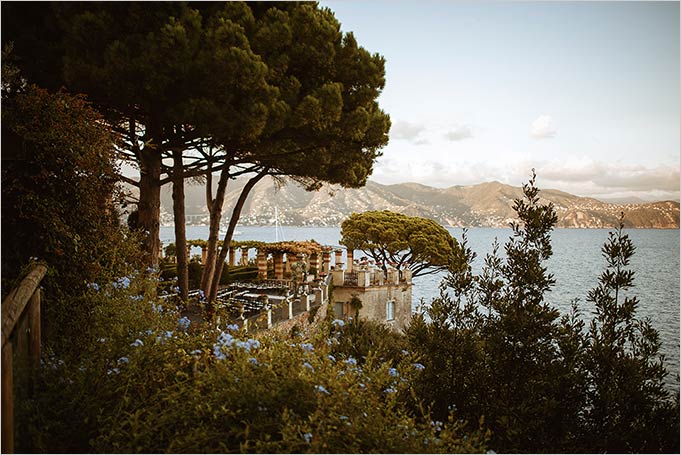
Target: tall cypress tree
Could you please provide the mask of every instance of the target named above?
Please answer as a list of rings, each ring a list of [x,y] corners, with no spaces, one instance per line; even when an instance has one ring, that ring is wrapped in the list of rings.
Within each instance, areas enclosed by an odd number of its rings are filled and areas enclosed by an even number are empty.
[[[664,365],[664,356],[660,354],[661,342],[657,331],[648,320],[635,317],[639,299],[627,293],[634,285],[634,271],[628,267],[636,249],[629,236],[623,232],[623,213],[618,228],[610,234],[602,250],[607,265],[599,280],[599,284],[588,293],[588,301],[595,305],[595,313],[587,335],[587,350],[584,356],[585,370],[588,376],[587,399],[585,422],[585,445],[595,451],[618,452],[677,453],[679,449],[679,425],[678,390],[675,404],[663,382],[668,373]]]

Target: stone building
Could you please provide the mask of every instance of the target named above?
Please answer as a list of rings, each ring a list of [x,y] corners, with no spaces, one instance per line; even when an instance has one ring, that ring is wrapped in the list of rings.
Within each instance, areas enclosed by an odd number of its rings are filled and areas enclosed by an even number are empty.
[[[388,268],[387,277],[383,270],[373,265],[367,263],[362,265],[353,260],[352,252],[348,251],[345,269],[341,263],[342,251],[336,250],[336,263],[331,272],[333,285],[333,291],[329,304],[333,306],[334,315],[339,318],[358,317],[382,322],[396,330],[403,330],[408,324],[412,315],[412,288],[411,271],[407,269],[400,271],[393,268]]]
[[[239,254],[239,265],[244,266],[249,263],[249,251],[255,250],[255,264],[257,268],[257,278],[251,282],[237,282],[222,287],[217,296],[219,303],[233,310],[233,320],[250,328],[271,328],[280,322],[291,320],[298,315],[328,304],[328,309],[337,318],[356,317],[382,322],[396,330],[404,330],[412,317],[412,278],[410,269],[399,270],[388,267],[387,272],[368,261],[355,261],[351,250],[323,246],[314,241],[300,242],[279,242],[271,243],[246,241],[232,243],[228,258],[228,267],[237,267],[237,250]],[[189,247],[202,247],[201,261],[206,262],[206,241],[188,241]],[[332,295],[329,287],[332,282],[333,288]],[[197,294],[198,290],[189,294]]]

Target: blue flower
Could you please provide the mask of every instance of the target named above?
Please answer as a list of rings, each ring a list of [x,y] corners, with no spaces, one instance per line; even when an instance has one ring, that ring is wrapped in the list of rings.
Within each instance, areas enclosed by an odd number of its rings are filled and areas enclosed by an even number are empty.
[[[301,343],[300,346],[304,351],[310,352],[314,351],[314,348],[312,344],[308,343]]]
[[[408,351],[403,349],[402,351],[401,349],[401,353],[406,356],[407,355],[410,353]]]
[[[344,415],[342,415],[338,418],[340,418],[340,420],[348,420],[348,417]]]
[[[366,385],[362,383],[359,383],[358,386],[362,389],[366,389]]]
[[[255,365],[259,365],[259,363],[257,359],[253,357],[251,357],[247,360],[252,364]]]
[[[337,327],[343,327],[345,324],[344,320],[336,319],[332,321],[332,324]]]
[[[126,289],[128,288],[131,282],[130,278],[126,276],[127,277],[122,277],[117,280],[117,281],[113,283],[113,287],[115,288],[119,288]]]
[[[93,289],[95,291],[99,291],[100,289],[98,284],[93,282],[88,284],[88,288]]]
[[[398,370],[394,368],[390,368],[388,371],[389,375],[393,377],[395,377],[399,376]]]
[[[144,344],[142,340],[140,339],[136,339],[131,345],[132,347],[143,346]]]
[[[321,393],[330,394],[330,393],[324,386],[320,385],[316,385],[315,388],[316,391]]]
[[[314,371],[314,369],[312,365],[310,363],[306,362],[304,364],[303,362],[303,367],[304,367],[313,371]]]
[[[196,349],[192,351],[191,350],[190,355],[199,355],[203,352],[202,351],[201,349]]]
[[[117,368],[112,368],[114,369],[108,369],[107,374],[109,375],[113,373],[115,374],[119,374],[120,372],[121,371]]]
[[[136,301],[140,301],[144,299],[143,295],[138,295],[136,296],[131,296],[131,300]]]
[[[390,387],[386,389],[383,391],[386,393],[395,393],[396,391],[397,390],[392,387]]]
[[[357,366],[357,360],[352,357],[350,357],[344,361],[346,364],[355,366],[356,364]]]
[[[251,349],[256,349],[260,347],[260,342],[254,339],[250,339],[246,341],[236,341],[236,346],[245,350],[249,353]]]
[[[120,365],[125,363],[126,365],[129,361],[129,359],[127,357],[123,356],[124,357],[119,358],[117,362]]]
[[[99,338],[98,340],[100,343],[104,343],[106,342],[106,338]]]
[[[181,330],[185,331],[190,326],[191,322],[191,320],[185,316],[182,317],[182,318],[178,320],[178,326],[179,326]]]
[[[162,313],[163,309],[162,305],[161,304],[155,305],[157,304],[152,303],[152,310],[156,313]]]
[[[303,436],[304,439],[307,443],[311,443],[313,437],[312,433],[305,433]]]
[[[239,330],[239,326],[236,324],[231,324],[226,327],[226,329],[232,331],[237,331]]]
[[[215,357],[219,360],[223,360],[227,357],[226,356],[221,350],[221,346],[218,344],[214,344],[213,347],[213,353]]]
[[[434,427],[435,431],[439,432],[440,431],[442,430],[443,422],[439,421],[431,421],[431,426]]]
[[[234,344],[235,340],[232,335],[228,333],[223,331],[218,337],[217,340],[221,345],[225,345],[230,347]]]
[[[416,370],[421,371],[421,370],[425,369],[425,366],[420,363],[414,363],[413,365]]]
[[[336,358],[332,355],[330,353],[328,356],[329,360],[333,361],[331,362],[336,362]]]

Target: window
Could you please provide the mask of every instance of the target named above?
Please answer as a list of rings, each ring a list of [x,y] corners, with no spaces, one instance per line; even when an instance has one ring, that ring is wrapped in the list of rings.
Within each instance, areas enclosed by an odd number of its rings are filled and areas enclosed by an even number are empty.
[[[391,321],[389,320],[394,320],[394,316],[395,302],[391,300],[386,303],[386,320]]]
[[[336,302],[334,306],[334,316],[339,319],[341,319],[344,317],[344,313],[343,308],[344,307],[343,302]]]

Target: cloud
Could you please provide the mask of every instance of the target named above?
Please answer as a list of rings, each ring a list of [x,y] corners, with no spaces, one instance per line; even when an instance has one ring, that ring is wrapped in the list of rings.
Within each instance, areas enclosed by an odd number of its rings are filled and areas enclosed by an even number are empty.
[[[451,141],[459,141],[473,137],[471,129],[465,125],[459,125],[452,128],[445,134],[445,138]]]
[[[405,140],[417,144],[422,144],[427,143],[425,139],[420,136],[426,129],[425,125],[403,121],[396,121],[394,125],[392,125],[390,133],[391,138]]]
[[[640,165],[627,165],[583,159],[576,162],[567,163],[559,162],[552,162],[538,167],[537,172],[542,178],[559,183],[567,183],[572,184],[587,183],[599,188],[613,190],[679,192],[681,172],[677,166],[658,166],[650,169]]]
[[[541,139],[548,138],[553,138],[557,132],[553,128],[552,124],[553,120],[551,116],[546,114],[541,115],[532,123],[530,135],[535,138]]]
[[[456,185],[471,185],[495,180],[509,185],[518,186],[528,181],[532,167],[536,169],[539,187],[543,189],[556,189],[580,196],[603,198],[629,197],[647,200],[679,200],[681,171],[678,165],[650,167],[606,162],[585,158],[563,161],[539,162],[535,160],[523,159],[512,161],[485,162],[471,161],[443,162],[424,159],[390,158],[383,156],[377,162],[372,180],[387,184],[407,182],[415,182],[430,186],[444,188]]]

